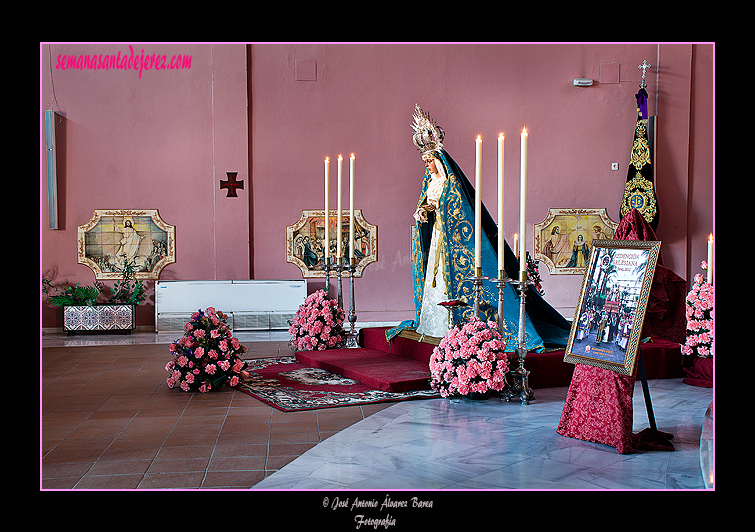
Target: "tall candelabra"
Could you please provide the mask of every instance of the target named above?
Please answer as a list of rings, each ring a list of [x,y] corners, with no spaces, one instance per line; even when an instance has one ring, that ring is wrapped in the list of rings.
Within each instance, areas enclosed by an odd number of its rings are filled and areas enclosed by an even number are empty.
[[[330,297],[330,276],[331,264],[328,256],[326,256],[325,261],[324,267],[325,271],[325,291],[327,296]]]
[[[345,332],[346,340],[346,348],[358,348],[358,335],[355,326],[356,318],[355,307],[354,284],[354,275],[356,268],[356,260],[350,257],[350,263],[345,266],[342,264],[343,259],[339,257],[334,267],[330,261],[326,259],[324,267],[325,271],[325,290],[327,295],[330,296],[330,272],[334,268],[337,278],[337,303],[339,308],[343,308],[343,291],[342,282],[343,272],[348,270],[350,281],[350,308],[348,318],[350,325],[349,331]]]
[[[519,397],[523,404],[528,404],[530,400],[534,399],[534,393],[529,386],[528,379],[530,372],[524,368],[524,363],[526,358],[527,352],[525,341],[525,313],[526,293],[528,284],[526,272],[521,271],[519,281],[508,279],[513,285],[517,285],[519,290],[519,321],[517,351],[518,363],[517,369],[509,371],[506,376],[506,383],[504,388],[501,392],[502,400],[509,401],[515,397]],[[504,282],[499,283],[499,321],[501,318],[503,304],[503,287]],[[501,323],[498,327],[502,327]]]
[[[350,284],[350,308],[348,318],[350,324],[350,328],[346,335],[347,340],[346,345],[347,348],[359,348],[356,329],[355,328],[356,317],[355,308],[354,283],[354,275],[356,268],[356,263],[355,258],[350,258],[349,266],[345,267],[349,270]]]
[[[507,282],[518,287],[519,293],[519,325],[517,346],[518,368],[509,371],[506,375],[506,383],[501,393],[502,400],[510,401],[513,397],[519,397],[523,404],[528,404],[530,400],[534,399],[534,393],[528,384],[529,371],[524,368],[527,351],[525,340],[525,312],[526,293],[529,283],[525,272],[520,272],[520,280],[506,278],[504,270],[499,270],[497,279],[490,279],[482,275],[482,268],[476,267],[474,276],[467,278],[473,282],[474,296],[474,316],[480,318],[480,304],[483,281],[490,280],[498,286],[498,330],[502,337],[504,336],[504,289]]]
[[[342,273],[344,269],[342,261],[343,261],[342,257],[338,257],[337,262],[336,271],[337,269],[337,302],[339,308],[343,308],[342,281]]]
[[[519,326],[517,347],[518,369],[510,370],[506,375],[506,383],[501,393],[502,400],[510,401],[513,397],[519,397],[523,404],[528,404],[530,400],[534,399],[534,394],[528,383],[529,371],[524,368],[524,364],[527,353],[525,342],[525,310],[526,292],[528,284],[526,272],[520,272],[520,280],[515,280],[505,277],[505,270],[499,270],[497,279],[490,279],[482,275],[482,268],[476,267],[474,276],[467,278],[473,282],[474,296],[474,316],[480,318],[480,304],[483,280],[490,280],[498,286],[498,330],[502,337],[504,336],[504,289],[507,282],[517,286],[519,290]]]
[[[468,278],[473,281],[474,299],[474,316],[478,318],[480,317],[480,304],[483,281],[488,278],[482,276],[482,267],[475,267],[475,276]]]
[[[505,270],[498,270],[498,276],[493,282],[497,285],[498,291],[498,319],[497,323],[499,332],[502,337],[504,336],[504,291],[506,283],[512,281],[512,279],[505,277]]]

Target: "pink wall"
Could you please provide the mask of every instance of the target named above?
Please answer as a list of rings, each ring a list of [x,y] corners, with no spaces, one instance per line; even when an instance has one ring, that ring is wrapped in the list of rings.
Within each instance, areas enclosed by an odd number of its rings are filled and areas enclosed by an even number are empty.
[[[117,45],[109,44],[72,45],[54,44],[41,46],[41,79],[42,109],[53,109],[64,117],[59,129],[65,149],[60,150],[58,170],[61,213],[59,230],[47,230],[46,161],[42,160],[41,229],[42,253],[41,274],[53,277],[54,284],[61,282],[92,284],[95,276],[87,266],[76,264],[76,229],[91,219],[94,209],[156,208],[165,222],[176,227],[176,263],[164,268],[161,279],[249,279],[249,196],[242,192],[238,198],[226,198],[217,183],[230,171],[237,171],[247,190],[250,184],[248,165],[246,51],[244,45],[148,44]],[[191,69],[137,71],[133,70],[87,70],[57,68],[60,55],[132,55],[149,54],[191,56]],[[58,308],[43,305],[43,327],[61,326],[62,316]],[[138,324],[154,324],[153,297],[138,309]],[[40,143],[44,149],[44,129]]]
[[[417,102],[446,130],[446,148],[471,178],[474,166],[474,137],[483,135],[483,200],[496,217],[495,139],[500,131],[506,134],[504,227],[508,238],[518,230],[518,135],[524,125],[529,131],[528,237],[532,247],[532,224],[544,220],[549,207],[605,207],[617,221],[635,120],[634,99],[642,73],[636,67],[645,59],[654,66],[648,73],[649,111],[659,117],[658,186],[661,220],[658,232],[666,264],[686,279],[698,271],[713,224],[712,45],[596,44],[580,45],[252,44],[247,82],[247,47],[243,45],[131,45],[136,53],[191,54],[192,69],[139,72],[56,70],[57,54],[129,53],[128,45],[52,45],[41,46],[41,106],[65,116],[65,162],[63,172],[63,228],[46,230],[46,194],[42,191],[42,270],[62,281],[92,283],[93,275],[87,267],[75,264],[76,226],[87,222],[96,208],[158,208],[165,221],[176,226],[177,262],[163,270],[164,279],[301,278],[297,267],[285,262],[285,226],[297,222],[303,209],[322,209],[323,159],[356,153],[356,204],[369,222],[378,226],[379,257],[354,284],[359,321],[393,321],[413,317],[408,234],[423,174],[423,164],[411,141],[411,115]],[[544,265],[541,269],[547,299],[570,319],[581,284],[581,276],[549,276]],[[227,198],[217,185],[227,171],[238,171],[246,186],[237,198]],[[316,81],[296,81],[296,60],[315,60]],[[58,310],[43,306],[43,327],[60,326]],[[573,87],[575,76],[595,79],[592,88]],[[151,322],[153,306],[142,308],[143,323]],[[251,92],[251,113],[247,109],[247,87]],[[335,185],[329,200],[335,206]]]

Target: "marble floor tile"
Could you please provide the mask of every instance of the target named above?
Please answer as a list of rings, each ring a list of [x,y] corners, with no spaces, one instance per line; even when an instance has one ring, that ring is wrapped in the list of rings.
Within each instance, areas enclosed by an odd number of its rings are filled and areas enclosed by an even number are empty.
[[[360,409],[356,422],[339,431],[317,429],[313,419],[300,419],[298,414],[285,415],[238,392],[205,396],[169,393],[163,384],[167,345],[181,333],[135,333],[128,335],[42,335],[46,354],[43,369],[43,486],[52,489],[105,489],[250,488],[258,490],[698,490],[714,488],[714,390],[686,385],[679,378],[649,381],[653,413],[659,430],[674,434],[674,452],[655,451],[621,455],[612,447],[563,437],[555,433],[568,388],[537,389],[530,404],[501,401],[497,396],[481,402],[464,399],[417,400]],[[235,333],[255,357],[289,354],[286,331]],[[634,433],[651,426],[641,385],[637,383],[633,394]],[[287,444],[298,457],[277,455],[270,450]],[[321,426],[334,422],[337,411],[322,413]],[[207,439],[190,440],[196,426]]]
[[[652,406],[658,428],[675,434],[675,452],[645,451],[621,456],[613,447],[562,437],[555,432],[566,395],[566,388],[536,390],[536,398],[528,404],[502,401],[496,397],[483,401],[439,399],[398,403],[355,424],[320,444],[257,484],[252,489],[406,489],[429,490],[461,489],[590,490],[625,490],[706,489],[701,464],[701,434],[706,412],[712,400],[712,390],[685,385],[677,380],[656,380],[649,383]],[[634,432],[649,427],[649,419],[641,386],[638,382],[634,395]]]

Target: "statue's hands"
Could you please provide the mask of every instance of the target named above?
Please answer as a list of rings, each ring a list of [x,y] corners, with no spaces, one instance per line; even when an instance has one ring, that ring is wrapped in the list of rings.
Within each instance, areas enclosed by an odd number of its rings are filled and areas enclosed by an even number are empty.
[[[421,223],[428,223],[428,212],[435,210],[435,207],[432,203],[428,204],[426,203],[421,206],[415,211],[414,216],[415,220]]]

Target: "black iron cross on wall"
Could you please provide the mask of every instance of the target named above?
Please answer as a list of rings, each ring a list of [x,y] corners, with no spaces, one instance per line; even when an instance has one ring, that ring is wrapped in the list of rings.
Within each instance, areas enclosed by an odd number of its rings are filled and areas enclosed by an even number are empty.
[[[228,180],[220,180],[220,189],[227,189],[227,193],[226,197],[237,197],[236,189],[239,188],[243,190],[244,186],[244,180],[236,181],[236,177],[239,172],[227,172]]]

